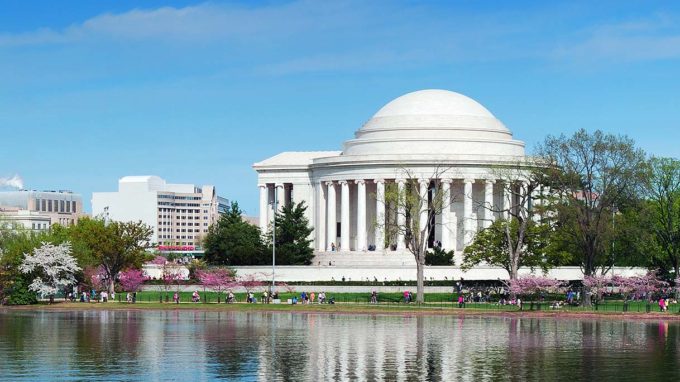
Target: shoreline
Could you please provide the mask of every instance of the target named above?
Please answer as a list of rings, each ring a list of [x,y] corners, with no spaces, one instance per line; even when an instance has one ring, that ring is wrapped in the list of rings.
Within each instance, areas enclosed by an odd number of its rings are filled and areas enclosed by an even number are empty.
[[[84,311],[143,311],[230,312],[323,314],[358,315],[409,316],[454,316],[477,317],[520,318],[586,319],[631,320],[660,321],[680,321],[680,313],[666,313],[656,312],[644,313],[632,312],[556,311],[544,311],[493,310],[469,308],[447,308],[410,305],[384,306],[335,304],[331,305],[298,305],[246,304],[242,303],[232,304],[196,304],[186,303],[178,304],[142,303],[132,304],[112,302],[106,303],[99,303],[59,302],[51,305],[45,304],[14,306],[4,306],[0,308],[0,312],[23,311],[48,311],[61,312]]]

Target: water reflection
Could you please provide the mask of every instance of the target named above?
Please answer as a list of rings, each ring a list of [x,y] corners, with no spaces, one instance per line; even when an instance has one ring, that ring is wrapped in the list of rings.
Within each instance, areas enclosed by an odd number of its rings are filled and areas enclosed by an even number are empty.
[[[262,381],[337,380],[417,380],[440,381],[592,379],[658,379],[677,380],[680,376],[680,324],[676,322],[646,322],[636,321],[434,316],[398,316],[322,314],[155,311],[101,311],[45,312],[0,311],[0,375],[10,380],[73,380],[90,379],[113,380],[258,380]]]

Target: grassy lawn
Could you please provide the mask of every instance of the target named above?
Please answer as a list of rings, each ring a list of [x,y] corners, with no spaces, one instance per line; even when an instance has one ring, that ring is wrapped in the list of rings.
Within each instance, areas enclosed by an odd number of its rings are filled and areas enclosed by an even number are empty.
[[[416,309],[449,309],[457,311],[498,312],[514,312],[519,310],[517,306],[501,305],[494,303],[466,303],[464,310],[457,307],[457,295],[444,293],[430,293],[425,295],[425,304],[421,305],[403,303],[403,293],[379,293],[379,307],[369,304],[370,293],[327,293],[327,299],[333,297],[337,305],[318,304],[298,305],[293,306],[286,304],[286,300],[296,295],[299,299],[300,293],[279,293],[283,304],[261,304],[261,293],[254,294],[258,300],[258,304],[245,304],[246,296],[244,292],[235,294],[237,304],[225,304],[225,293],[219,294],[220,305],[217,304],[218,298],[218,292],[203,292],[199,290],[201,302],[197,304],[191,302],[191,292],[180,292],[180,305],[172,304],[172,297],[175,291],[167,293],[167,303],[160,303],[161,298],[165,301],[166,292],[146,291],[137,293],[137,302],[146,307],[154,306],[166,309],[170,306],[185,308],[206,308],[210,309],[224,307],[230,309],[262,309],[266,310],[307,309],[335,310],[388,308],[409,311]],[[603,314],[624,312],[624,302],[619,300],[610,300],[592,307],[570,306],[564,306],[557,309],[551,309],[551,301],[538,303],[524,302],[524,311],[591,313]],[[627,304],[627,313],[646,313],[648,305],[645,301],[634,301]],[[124,303],[126,294],[118,293],[115,298],[124,307],[130,307]],[[669,313],[680,313],[680,304],[674,304],[669,307]],[[654,313],[659,312],[658,305],[649,303],[649,312]]]

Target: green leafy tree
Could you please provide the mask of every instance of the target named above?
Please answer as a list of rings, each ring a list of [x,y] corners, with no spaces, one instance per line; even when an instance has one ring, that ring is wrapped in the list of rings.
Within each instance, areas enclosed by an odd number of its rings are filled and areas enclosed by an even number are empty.
[[[68,226],[66,235],[80,248],[86,252],[78,255],[95,265],[102,267],[109,293],[114,291],[115,282],[120,272],[128,268],[140,268],[143,262],[149,259],[150,255],[145,250],[150,247],[150,241],[153,230],[141,221],[135,222],[113,222],[106,224],[102,219],[81,218],[76,225]]]
[[[232,202],[224,214],[222,214],[217,222],[209,227],[208,233],[204,239],[205,261],[214,265],[260,265],[267,264],[268,258],[265,254],[266,250],[259,227],[253,225],[243,220],[242,211],[239,207],[237,202]]]
[[[36,293],[29,290],[28,288],[32,281],[31,276],[21,272],[19,268],[24,258],[24,254],[32,251],[39,246],[44,241],[49,241],[49,234],[44,232],[36,233],[18,230],[6,229],[8,230],[0,230],[0,296],[5,303],[12,305],[20,305],[37,303]]]
[[[559,265],[569,257],[567,253],[551,248],[551,242],[552,228],[546,224],[537,224],[532,221],[525,223],[524,247],[522,251],[522,256],[517,257],[517,263],[513,265],[513,258],[508,255],[509,251],[508,247],[513,245],[507,238],[517,237],[521,223],[517,220],[506,221],[500,219],[478,233],[472,243],[465,248],[463,255],[462,269],[468,270],[479,264],[484,263],[495,266],[501,267],[507,271],[510,277],[515,272],[515,277],[510,280],[516,279],[517,271],[522,268],[541,269],[545,272],[552,266]]]
[[[314,256],[310,238],[313,228],[309,227],[309,222],[305,215],[307,207],[303,200],[301,202],[282,207],[281,211],[277,213],[275,217],[276,233],[276,263],[280,265],[310,265]],[[271,243],[271,231],[268,235]]]
[[[548,136],[538,151],[538,155],[547,163],[544,168],[544,181],[557,196],[553,202],[556,209],[557,226],[565,239],[569,241],[586,276],[592,276],[599,270],[605,271],[611,264],[608,254],[614,229],[610,217],[615,215],[616,211],[623,211],[641,195],[646,173],[645,153],[636,147],[630,138],[597,131],[590,133],[582,129],[571,136]],[[584,305],[590,305],[590,293],[582,293]]]
[[[673,270],[675,278],[680,275],[680,161],[673,158],[651,158],[650,163],[650,174],[646,184],[652,212],[654,237],[659,248],[656,259],[664,268]]]

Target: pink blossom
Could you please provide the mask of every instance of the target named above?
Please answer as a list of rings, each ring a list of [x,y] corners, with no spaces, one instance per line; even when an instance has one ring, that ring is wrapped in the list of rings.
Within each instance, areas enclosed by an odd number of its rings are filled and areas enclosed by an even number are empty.
[[[157,256],[152,260],[148,263],[152,264],[159,265],[164,265],[168,262],[166,258],[162,256],[158,255],[160,256]]]
[[[119,280],[121,285],[124,290],[129,292],[133,292],[138,290],[139,286],[141,286],[147,278],[143,271],[138,269],[128,269],[128,270],[121,272],[119,276]]]
[[[236,284],[234,276],[234,272],[228,269],[222,268],[215,268],[217,269],[205,270],[201,270],[197,272],[198,278],[203,285],[219,292],[224,289],[228,289]]]
[[[533,294],[541,292],[555,292],[562,286],[562,282],[556,279],[540,276],[527,275],[510,281],[508,284],[510,292],[516,294],[522,295]]]

